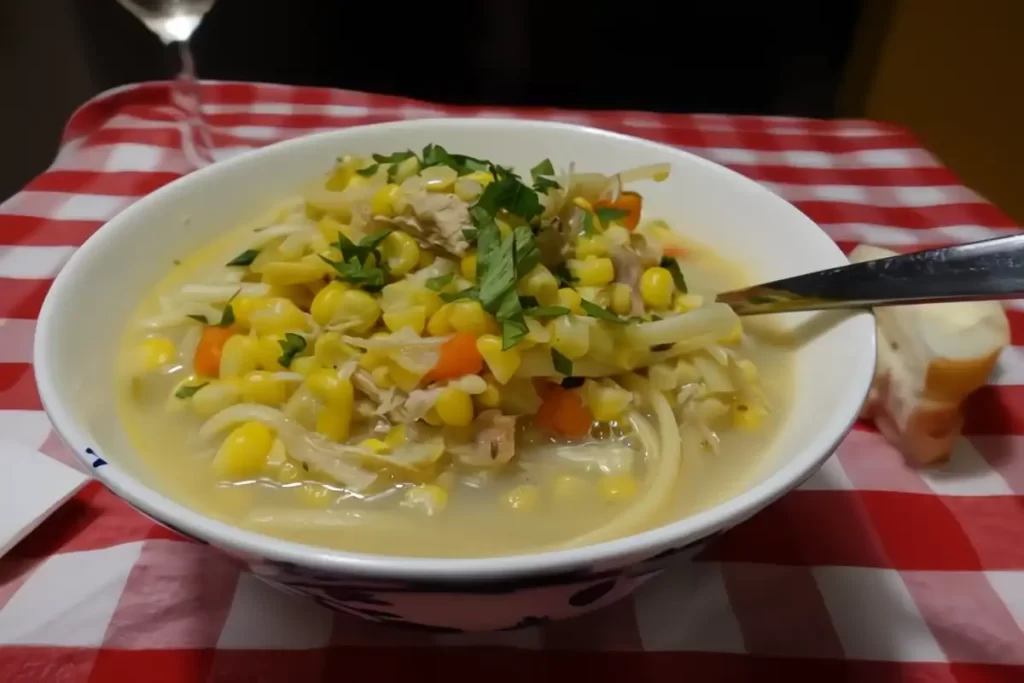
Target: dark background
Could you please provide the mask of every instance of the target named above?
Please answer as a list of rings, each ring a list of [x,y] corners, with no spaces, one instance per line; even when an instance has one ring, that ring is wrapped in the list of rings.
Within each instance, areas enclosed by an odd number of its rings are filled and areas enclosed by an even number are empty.
[[[441,3],[326,0],[219,0],[194,39],[200,76],[348,88],[451,103],[548,106],[864,118],[894,122],[908,129],[968,184],[1024,223],[1024,89],[1019,86],[1024,67],[1024,0],[800,0],[695,2],[532,0],[451,0]],[[124,83],[168,78],[177,64],[150,33],[114,0],[0,0],[0,200],[12,194],[51,163],[64,125],[75,107],[103,90]]]
[[[855,0],[748,2],[580,2],[552,0],[450,0],[446,2],[357,2],[337,0],[218,0],[194,38],[196,60],[202,77],[330,86],[403,95],[441,102],[556,106],[578,108],[621,108],[681,112],[760,113],[831,117],[862,2]],[[156,39],[113,0],[78,0],[73,4],[84,28],[85,46],[101,87],[160,77],[169,66]]]

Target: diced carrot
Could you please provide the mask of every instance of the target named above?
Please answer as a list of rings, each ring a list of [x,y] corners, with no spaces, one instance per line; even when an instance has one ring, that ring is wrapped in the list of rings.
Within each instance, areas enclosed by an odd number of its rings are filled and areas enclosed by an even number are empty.
[[[544,378],[539,377],[535,377],[532,381],[535,390],[538,396],[543,401],[553,389],[559,387],[560,385],[552,382]]]
[[[196,374],[214,377],[218,376],[221,357],[223,348],[227,340],[238,331],[230,327],[208,326],[204,329],[193,358],[193,363]]]
[[[438,361],[428,374],[428,380],[435,381],[458,378],[470,374],[479,374],[483,368],[483,359],[477,348],[475,335],[467,332],[457,332],[440,346]]]
[[[552,385],[544,397],[535,419],[538,426],[551,433],[562,436],[576,439],[586,437],[589,433],[594,419],[584,404],[578,391],[566,389],[557,385]]]
[[[666,244],[663,247],[663,255],[674,258],[680,258],[686,256],[688,253],[687,249],[680,245]]]
[[[606,208],[613,208],[628,212],[619,222],[630,231],[635,230],[639,224],[641,215],[642,205],[642,196],[635,192],[626,191],[620,193],[618,198],[613,202],[605,201],[601,201],[595,204],[595,209]]]

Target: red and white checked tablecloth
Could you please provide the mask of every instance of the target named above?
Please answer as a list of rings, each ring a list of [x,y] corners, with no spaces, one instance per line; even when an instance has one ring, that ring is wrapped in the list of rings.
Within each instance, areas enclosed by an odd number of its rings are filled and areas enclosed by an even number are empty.
[[[357,675],[388,682],[420,675],[441,680],[517,681],[529,679],[740,681],[750,680],[975,683],[1024,681],[1024,313],[1011,308],[1013,341],[990,384],[973,399],[952,464],[942,471],[915,472],[870,427],[857,427],[824,468],[805,485],[712,545],[698,560],[656,578],[634,598],[580,620],[501,634],[456,636],[414,634],[340,616],[255,582],[214,550],[182,539],[138,514],[94,482],[0,562],[0,681],[153,683],[338,681]],[[847,250],[860,241],[906,249],[1010,234],[1016,227],[994,207],[962,185],[902,129],[873,122],[697,115],[458,108],[353,92],[237,83],[208,83],[203,88],[220,155],[307,132],[396,119],[448,116],[532,117],[589,124],[672,144],[728,166],[764,184],[802,209]],[[35,319],[51,280],[68,257],[98,226],[136,199],[190,170],[182,149],[182,128],[164,83],[125,87],[92,100],[71,119],[54,166],[0,206],[0,434],[70,462],[42,411],[34,385],[31,350]]]

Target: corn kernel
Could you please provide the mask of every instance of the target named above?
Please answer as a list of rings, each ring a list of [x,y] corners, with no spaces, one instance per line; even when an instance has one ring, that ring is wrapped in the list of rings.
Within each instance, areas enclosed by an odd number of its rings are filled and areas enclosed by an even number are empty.
[[[581,305],[582,297],[576,290],[568,287],[564,287],[558,290],[557,295],[558,304],[568,309],[575,314],[580,314],[582,311]]]
[[[601,235],[584,236],[578,237],[575,252],[577,258],[584,259],[591,256],[599,257],[608,255],[608,245],[606,239]]]
[[[475,396],[476,401],[482,406],[486,408],[495,408],[500,407],[501,399],[499,386],[494,377],[489,374],[485,376],[486,388],[483,392]]]
[[[360,290],[350,289],[343,294],[340,306],[340,322],[346,322],[351,321],[357,323],[351,330],[358,334],[364,334],[374,327],[381,314],[381,309],[375,298],[366,292]]]
[[[466,178],[474,180],[485,186],[489,184],[495,180],[494,176],[490,172],[484,171],[475,171],[465,176]]]
[[[300,499],[304,505],[313,508],[317,508],[321,509],[329,506],[333,499],[335,492],[322,484],[313,482],[305,482],[299,489]]]
[[[528,349],[539,344],[547,344],[550,340],[550,332],[541,321],[535,318],[529,317],[526,319],[527,329],[527,334],[519,343],[520,348],[524,349]]]
[[[582,260],[574,259],[567,262],[570,271],[581,286],[604,286],[614,281],[614,266],[610,258],[590,256]]]
[[[590,330],[588,325],[573,319],[573,316],[563,316],[553,320],[549,325],[551,332],[550,346],[569,359],[577,359],[585,355],[589,349],[589,336]]]
[[[444,303],[439,294],[429,289],[415,289],[410,295],[409,299],[412,304],[416,306],[423,306],[425,314],[428,318],[438,311]]]
[[[310,312],[314,320],[318,325],[323,326],[330,324],[339,311],[343,294],[351,288],[348,284],[340,281],[332,281],[316,294],[310,306]]]
[[[600,478],[598,485],[598,491],[603,498],[611,502],[621,502],[631,498],[636,495],[637,487],[635,479],[627,475],[607,475]]]
[[[363,440],[359,444],[359,446],[375,453],[383,453],[390,450],[390,446],[384,441],[374,438],[368,438]]]
[[[521,355],[519,350],[515,348],[502,350],[503,342],[498,336],[487,334],[478,338],[476,346],[493,376],[499,383],[506,384],[519,368],[521,361]]]
[[[674,289],[674,284],[671,273],[666,269],[659,266],[646,269],[641,276],[640,285],[640,290],[644,303],[648,306],[655,309],[665,309],[671,306]]]
[[[413,271],[418,265],[420,259],[421,249],[415,240],[404,232],[396,231],[390,233],[381,245],[381,252],[387,262],[388,268],[392,275],[399,277]]]
[[[320,335],[316,340],[313,347],[313,356],[319,365],[326,367],[337,366],[349,360],[360,358],[360,350],[343,341],[341,332],[329,331]]]
[[[431,336],[443,336],[452,332],[451,318],[453,307],[453,303],[448,303],[442,305],[437,311],[430,316],[427,325],[427,333]]]
[[[220,447],[212,463],[213,469],[217,476],[228,478],[245,478],[257,476],[263,472],[267,462],[267,457],[273,445],[274,434],[268,427],[258,421],[251,421],[242,424],[231,432]]]
[[[407,431],[404,424],[398,424],[390,429],[385,437],[384,442],[392,449],[397,448],[405,443],[407,439]]]
[[[623,226],[616,224],[611,224],[601,235],[609,246],[629,246],[631,233]]]
[[[318,220],[317,226],[319,234],[330,244],[337,244],[339,234],[343,234],[350,238],[351,228],[330,216],[325,216]]]
[[[511,509],[526,512],[530,511],[536,508],[540,500],[540,493],[538,487],[531,485],[521,485],[514,488],[505,495],[503,499],[504,504]]]
[[[558,295],[558,282],[549,269],[542,265],[537,265],[524,277],[518,283],[517,290],[520,294],[534,297],[542,305],[552,305],[556,303]]]
[[[422,484],[409,489],[405,492],[401,506],[421,512],[429,516],[439,513],[447,507],[448,493],[443,487],[433,484]]]
[[[285,338],[281,335],[271,335],[262,337],[257,340],[258,345],[257,349],[258,365],[262,369],[270,371],[282,371],[285,369],[280,364],[279,360],[282,354],[282,349],[280,342]]]
[[[621,316],[625,316],[630,314],[632,310],[632,289],[629,285],[621,283],[616,283],[612,285],[610,301],[613,312]]]
[[[243,401],[249,403],[256,403],[275,406],[285,402],[288,396],[287,386],[285,382],[275,377],[273,373],[265,371],[254,371],[246,374],[239,381],[239,389]]]
[[[137,372],[151,372],[172,362],[177,357],[177,351],[173,342],[165,337],[148,337],[140,342],[136,354]]]
[[[293,360],[291,365],[290,370],[304,376],[308,375],[311,371],[320,366],[315,357],[309,356],[303,356]]]
[[[432,408],[427,411],[423,418],[424,422],[432,426],[439,427],[443,425],[443,423],[437,412],[436,408]]]
[[[386,364],[375,367],[371,372],[371,376],[375,385],[381,389],[387,389],[392,388],[395,384],[394,380],[391,377],[389,368]]]
[[[404,328],[409,328],[417,335],[422,335],[427,319],[426,309],[422,306],[410,306],[412,307],[387,312],[383,314],[383,320],[387,328],[392,332],[397,332]]]
[[[421,379],[421,375],[414,373],[395,363],[391,363],[387,365],[389,377],[398,388],[407,393],[411,392],[418,387]]]
[[[370,203],[371,213],[375,216],[391,217],[395,215],[395,210],[394,201],[400,191],[399,185],[392,183],[388,183],[383,186],[374,193]]]
[[[732,424],[739,428],[747,430],[754,430],[760,428],[767,417],[767,411],[763,406],[759,405],[741,402],[733,406],[732,411]]]
[[[282,297],[275,297],[269,300],[267,304],[252,312],[249,317],[251,327],[259,336],[276,334],[282,335],[286,332],[308,331],[309,324],[305,313],[290,299]]]
[[[287,461],[278,468],[275,478],[280,484],[288,484],[296,482],[301,478],[302,474],[301,468],[291,461]]]
[[[351,414],[353,398],[353,386],[349,379],[342,378],[336,370],[329,368],[318,368],[310,373],[305,380],[306,385],[313,394],[324,403],[331,406],[346,407]]]
[[[460,272],[465,279],[475,283],[477,279],[477,256],[474,250],[463,256],[460,262]]]
[[[334,405],[325,405],[319,412],[316,419],[316,431],[321,434],[335,441],[344,442],[349,438],[350,433],[352,412],[351,407],[346,411]]]
[[[467,426],[473,422],[473,407],[470,395],[464,391],[455,387],[449,386],[442,390],[436,402],[435,407],[438,416],[443,423],[452,426]]]
[[[458,177],[457,171],[449,166],[431,166],[421,171],[419,177],[423,179],[425,188],[429,192],[447,192],[451,190]]]
[[[607,383],[592,382],[587,383],[587,390],[588,405],[595,420],[601,422],[609,422],[617,420],[623,416],[631,401],[632,393],[611,382]]]
[[[703,304],[703,297],[695,294],[686,294],[678,296],[674,307],[677,312],[683,313],[691,311],[701,307]]]
[[[283,261],[276,261],[265,265],[260,271],[262,281],[273,286],[285,286],[310,283],[318,281],[324,276],[326,264],[316,264],[309,262]]]
[[[480,303],[476,301],[461,300],[451,303],[451,310],[449,320],[451,326],[455,331],[466,332],[476,335],[480,335],[497,330],[497,326],[493,318],[484,311]]]
[[[480,183],[467,177],[462,177],[457,180],[453,187],[453,193],[460,199],[468,203],[474,203],[482,193],[483,187]]]
[[[222,379],[231,379],[238,378],[257,369],[259,356],[259,342],[254,338],[249,336],[236,334],[230,337],[225,343],[222,349],[218,376]]]
[[[425,268],[433,264],[436,260],[436,254],[430,251],[421,249],[417,267],[420,269]]]
[[[236,324],[248,328],[250,325],[250,316],[252,312],[259,309],[268,303],[267,297],[253,297],[240,295],[236,297],[231,302]]]
[[[575,197],[573,200],[574,205],[586,211],[593,213],[593,205],[589,201],[582,197]]]
[[[585,481],[579,477],[571,475],[560,475],[553,480],[552,485],[552,491],[555,499],[564,502],[574,501],[578,500],[585,494],[587,486]]]
[[[209,380],[207,384],[193,394],[189,402],[193,411],[203,417],[210,417],[239,402],[241,394],[235,381]]]
[[[392,175],[394,182],[400,184],[420,171],[421,165],[419,160],[415,155],[399,162],[394,168]]]

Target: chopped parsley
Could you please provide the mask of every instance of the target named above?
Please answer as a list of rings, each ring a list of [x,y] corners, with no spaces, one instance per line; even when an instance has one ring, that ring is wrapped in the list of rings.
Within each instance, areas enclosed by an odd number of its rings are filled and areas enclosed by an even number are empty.
[[[566,377],[572,376],[573,370],[573,364],[571,360],[553,348],[551,348],[551,356],[554,369],[560,374]]]
[[[373,160],[379,164],[396,164],[405,160],[416,156],[416,154],[410,150],[401,152],[397,152],[387,155],[373,154],[372,156]]]
[[[228,266],[250,266],[260,252],[258,249],[247,249],[239,254],[226,264]]]
[[[565,377],[560,383],[562,388],[569,389],[574,389],[582,387],[585,383],[585,378],[573,376],[574,377]]]
[[[367,167],[360,169],[356,170],[357,174],[364,177],[370,177],[374,176],[377,172],[379,168],[380,164],[374,164]]]
[[[620,324],[626,324],[628,321],[594,303],[588,300],[582,299],[580,305],[585,315],[597,319]]]
[[[464,299],[479,300],[480,292],[478,287],[469,287],[469,288],[456,292],[444,292],[440,294],[441,299],[446,302],[452,302]]]
[[[587,235],[593,234],[595,230],[594,219],[594,214],[589,211],[583,210],[583,215],[581,228],[582,234]]]
[[[370,292],[378,291],[385,286],[388,274],[386,262],[383,257],[376,249],[394,230],[384,228],[362,238],[358,244],[354,243],[343,234],[339,233],[337,247],[342,253],[342,260],[336,262],[324,256],[320,257],[335,269],[337,279],[357,285]],[[371,255],[375,255],[374,261],[369,260]]]
[[[535,191],[543,194],[552,189],[559,189],[560,185],[549,177],[555,175],[554,167],[549,159],[545,159],[530,170],[530,174],[533,181],[533,187]]]
[[[685,278],[676,259],[669,257],[663,257],[659,265],[670,272],[676,288],[681,293],[686,294],[688,290]]]
[[[572,274],[564,263],[556,267],[552,272],[558,283],[559,288],[571,287],[577,283],[577,279]]]
[[[533,233],[529,226],[524,226],[515,227],[513,233],[515,244],[515,268],[518,278],[524,277],[541,263],[541,254],[535,242]]]
[[[188,317],[205,325],[220,327],[229,327],[234,324],[236,320],[233,308],[230,302],[238,295],[237,291],[229,300],[222,312],[220,321],[214,324],[202,315],[189,315]]]
[[[629,215],[629,211],[613,207],[601,207],[595,209],[595,212],[602,225],[606,226],[612,222],[619,221]]]
[[[439,292],[453,281],[456,273],[452,272],[445,275],[438,276],[427,279],[425,283],[425,286],[432,291]]]
[[[307,348],[307,340],[303,336],[290,332],[286,332],[284,338],[278,341],[282,351],[282,355],[278,358],[278,363],[285,368],[289,368],[293,360]]]
[[[571,311],[568,307],[554,305],[552,306],[539,306],[525,309],[524,314],[530,317],[542,319],[559,317],[571,314]]]
[[[457,172],[460,176],[479,171],[487,171],[490,166],[489,162],[464,155],[454,154],[449,153],[444,147],[432,143],[424,147],[422,154],[422,163],[423,167],[440,166],[448,166]]]
[[[188,399],[195,395],[201,389],[209,384],[209,382],[204,382],[197,385],[181,385],[174,394],[177,399]]]
[[[474,208],[480,208],[493,218],[502,209],[513,215],[518,216],[528,221],[540,215],[543,211],[536,191],[522,183],[516,175],[506,169],[495,167],[496,172],[496,180],[487,185]]]

